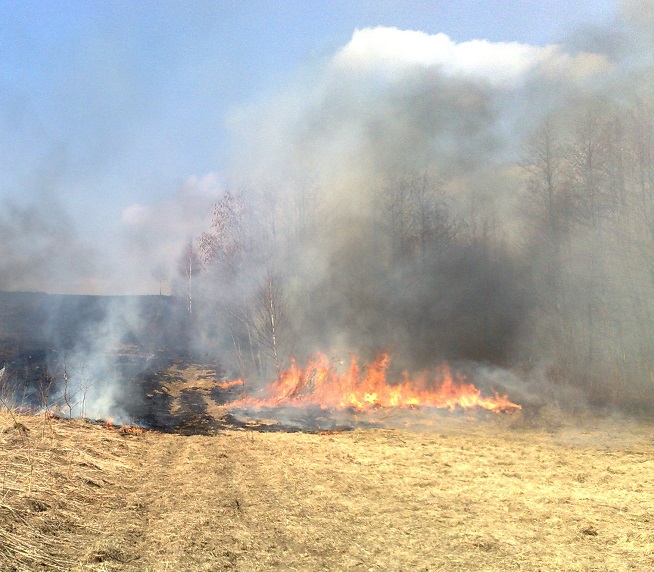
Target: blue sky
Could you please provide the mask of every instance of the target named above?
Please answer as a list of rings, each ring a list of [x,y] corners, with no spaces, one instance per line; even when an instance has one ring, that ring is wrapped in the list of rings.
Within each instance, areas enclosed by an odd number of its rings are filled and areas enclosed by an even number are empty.
[[[81,241],[116,265],[115,271],[98,274],[99,279],[57,286],[46,279],[40,282],[18,281],[18,285],[48,290],[101,290],[102,276],[120,274],[118,245],[126,208],[165,202],[191,179],[226,170],[233,148],[227,120],[235,111],[275,96],[308,70],[316,70],[351,40],[354,30],[381,25],[435,34],[443,32],[457,43],[474,39],[542,45],[555,43],[586,28],[611,22],[617,10],[613,2],[459,0],[437,1],[244,1],[240,2],[154,1],[0,1],[0,197],[20,206],[54,201],[66,215],[61,222],[74,228]],[[131,288],[128,273],[107,288],[123,284],[125,291],[144,291],[138,279]]]

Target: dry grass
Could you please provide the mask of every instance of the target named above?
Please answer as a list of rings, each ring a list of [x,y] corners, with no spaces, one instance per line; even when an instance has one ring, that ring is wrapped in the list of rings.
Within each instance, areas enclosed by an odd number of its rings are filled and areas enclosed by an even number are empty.
[[[129,442],[130,437],[80,421],[65,421],[44,416],[18,416],[4,410],[0,415],[0,570],[70,570],[80,563],[99,559],[94,550],[98,541],[111,536],[109,516],[124,507],[125,478],[132,471],[130,459],[135,444]]]
[[[15,427],[12,417],[0,415],[0,469],[2,476],[0,511],[0,570],[134,570],[153,571],[266,570],[503,571],[508,570],[641,571],[654,569],[654,432],[650,426],[619,420],[575,420],[552,414],[528,425],[518,417],[478,420],[442,418],[423,431],[378,429],[318,434],[224,430],[213,436],[184,436],[146,432],[135,436],[84,423],[19,417],[29,433]]]

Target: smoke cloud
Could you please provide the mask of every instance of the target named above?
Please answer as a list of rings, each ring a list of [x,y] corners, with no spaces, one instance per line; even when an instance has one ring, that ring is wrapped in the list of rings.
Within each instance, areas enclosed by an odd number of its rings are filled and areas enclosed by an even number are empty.
[[[312,310],[290,312],[303,318],[293,328],[314,333],[318,346],[347,345],[347,351],[371,352],[372,348],[396,347],[419,367],[443,358],[507,359],[531,306],[527,271],[507,237],[516,230],[512,210],[523,181],[507,165],[507,159],[517,160],[516,144],[520,134],[525,135],[554,104],[545,100],[563,85],[567,94],[579,90],[612,65],[601,55],[581,52],[569,55],[562,46],[537,47],[476,41],[457,44],[445,36],[386,28],[356,30],[350,42],[319,70],[317,82],[301,83],[278,100],[244,112],[234,123],[241,154],[236,169],[257,187],[265,180],[277,221],[296,217],[296,205],[314,201],[322,226],[292,245],[296,281],[307,289],[300,304]],[[416,229],[416,209],[429,220]],[[535,114],[525,125],[527,110]]]
[[[120,259],[139,283],[159,284],[152,269],[163,266],[182,308],[190,310],[184,322],[193,335],[191,346],[221,360],[234,374],[269,379],[296,355],[300,360],[319,350],[338,361],[351,352],[368,361],[380,350],[393,354],[392,371],[428,369],[448,360],[492,391],[510,388],[537,404],[539,395],[587,395],[590,404],[654,402],[650,382],[654,355],[652,259],[652,124],[652,29],[649,3],[624,3],[623,13],[609,30],[583,30],[552,46],[476,41],[457,43],[445,35],[380,27],[357,30],[347,44],[303,74],[275,96],[233,111],[229,118],[234,147],[228,170],[188,180],[173,196],[158,202],[135,202],[121,211],[127,254]],[[40,279],[83,272],[87,252],[61,214],[46,217],[41,210],[13,208],[0,224],[10,238],[2,267],[4,288],[29,288]],[[95,341],[71,348],[76,360],[92,363],[92,377],[114,380],[101,348],[124,345],[129,333],[143,327],[132,325],[123,308],[112,308],[81,337]],[[121,382],[109,381],[98,394],[90,393],[93,411],[120,409]],[[64,258],[38,255],[55,242],[69,253]],[[600,46],[598,35],[612,41]]]
[[[11,200],[5,202],[0,217],[0,290],[30,290],[47,289],[52,292],[64,292],[85,290],[92,286],[88,278],[93,275],[96,253],[80,238],[70,217],[58,202],[48,195],[42,195],[40,200],[31,204],[23,205]]]
[[[232,172],[244,210],[232,221],[220,208],[209,232],[206,284],[220,284],[223,299],[212,308],[224,317],[206,340],[222,340],[233,350],[234,364],[252,360],[251,369],[264,370],[259,357],[245,360],[244,340],[254,332],[261,338],[256,345],[270,363],[292,353],[301,356],[323,349],[340,356],[352,351],[369,359],[378,350],[392,351],[397,369],[429,368],[444,360],[510,367],[534,367],[560,384],[574,383],[597,403],[609,401],[619,392],[628,392],[631,402],[645,395],[650,366],[640,358],[647,350],[631,336],[639,327],[628,301],[632,295],[620,249],[631,249],[626,234],[644,187],[636,185],[637,153],[651,153],[651,133],[646,141],[632,131],[634,109],[651,109],[651,64],[644,65],[645,27],[633,37],[630,19],[624,17],[604,34],[614,40],[600,50],[588,29],[555,46],[537,47],[514,43],[454,42],[446,36],[386,28],[357,30],[348,44],[277,98],[234,113],[232,120],[237,149]],[[552,171],[550,203],[546,205],[541,154],[545,128],[552,129],[548,159]],[[223,248],[225,231],[255,227],[234,258]],[[635,278],[641,295],[652,286],[643,273]],[[283,324],[284,337],[270,328],[270,321]],[[243,330],[228,317],[239,314]]]
[[[142,289],[147,292],[156,293],[156,288],[163,282],[168,294],[178,275],[178,258],[185,243],[192,237],[201,234],[208,226],[210,221],[211,205],[221,197],[223,184],[218,174],[210,173],[202,177],[189,177],[180,188],[164,201],[152,204],[133,203],[121,212],[124,255],[121,262],[128,271],[131,284],[143,284]]]

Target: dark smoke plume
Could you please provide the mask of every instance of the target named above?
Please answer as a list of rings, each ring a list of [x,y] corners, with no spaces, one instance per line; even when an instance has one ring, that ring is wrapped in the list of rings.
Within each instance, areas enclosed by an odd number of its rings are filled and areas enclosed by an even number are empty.
[[[577,31],[557,45],[538,47],[514,43],[454,42],[446,36],[384,28],[357,30],[348,44],[276,97],[233,112],[234,153],[229,171],[211,190],[216,202],[211,222],[199,233],[197,202],[177,219],[173,213],[188,196],[154,207],[133,206],[124,213],[133,253],[157,249],[156,263],[177,247],[181,260],[169,261],[168,270],[178,275],[173,289],[192,337],[191,347],[222,361],[234,374],[267,382],[295,356],[300,360],[321,350],[340,363],[351,352],[368,362],[379,350],[392,353],[394,372],[423,370],[449,360],[490,390],[512,389],[527,402],[583,395],[589,403],[647,409],[653,407],[654,306],[654,118],[651,3],[624,3],[622,16],[608,29]],[[7,243],[6,288],[25,287],[27,271],[51,273],[59,262],[41,256],[24,241],[20,228],[30,226],[30,236],[80,248],[73,235],[39,213],[19,209],[1,223],[15,242]],[[104,320],[82,336],[110,346],[121,346],[135,328],[121,311],[108,310]],[[75,346],[104,372],[98,346],[80,343]],[[96,396],[119,402],[122,389]]]
[[[600,50],[589,31],[576,33],[564,44],[544,47],[478,42],[455,44],[446,37],[382,28],[357,31],[350,42],[308,82],[298,81],[284,96],[233,117],[239,143],[231,197],[239,211],[218,208],[203,242],[207,270],[199,287],[199,305],[214,317],[204,339],[243,373],[270,376],[292,354],[303,357],[319,349],[340,356],[352,352],[369,359],[380,349],[394,354],[397,370],[430,368],[444,360],[518,368],[561,387],[573,384],[597,403],[630,403],[653,396],[647,390],[651,367],[648,351],[653,332],[634,313],[634,305],[651,298],[652,283],[635,254],[646,235],[647,219],[634,236],[634,222],[643,200],[650,201],[652,137],[650,129],[652,74],[642,58],[647,41],[647,26],[630,35],[634,25],[624,17],[611,30],[612,41]]]

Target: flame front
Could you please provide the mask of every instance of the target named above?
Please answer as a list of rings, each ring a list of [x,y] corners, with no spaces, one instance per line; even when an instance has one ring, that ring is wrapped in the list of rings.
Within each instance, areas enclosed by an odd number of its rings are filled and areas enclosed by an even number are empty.
[[[405,371],[401,383],[387,383],[387,371],[391,362],[388,354],[382,354],[361,372],[356,360],[353,356],[346,373],[339,373],[324,354],[316,354],[303,369],[293,359],[289,369],[281,373],[277,380],[264,389],[259,397],[247,397],[230,403],[228,407],[268,407],[317,405],[325,409],[338,409],[353,408],[359,410],[367,410],[379,408],[392,408],[431,407],[452,410],[459,408],[466,410],[479,408],[495,412],[510,412],[521,409],[520,405],[511,402],[506,395],[502,396],[496,393],[491,397],[483,397],[480,390],[460,376],[454,378],[447,364],[434,371],[432,375],[423,374],[411,379]]]

